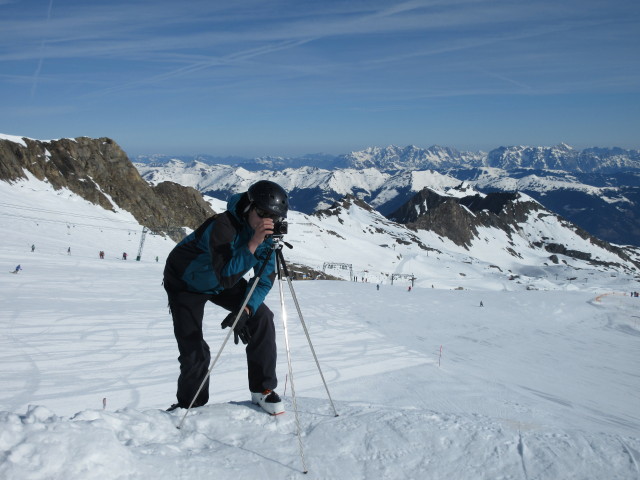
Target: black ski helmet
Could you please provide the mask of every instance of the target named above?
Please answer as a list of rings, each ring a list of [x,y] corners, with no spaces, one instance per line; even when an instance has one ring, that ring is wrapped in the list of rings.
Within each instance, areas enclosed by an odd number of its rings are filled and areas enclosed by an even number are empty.
[[[285,190],[277,184],[271,181],[265,180],[261,180],[251,186],[247,192],[249,201],[255,206],[283,218],[287,216],[289,205],[288,196]]]

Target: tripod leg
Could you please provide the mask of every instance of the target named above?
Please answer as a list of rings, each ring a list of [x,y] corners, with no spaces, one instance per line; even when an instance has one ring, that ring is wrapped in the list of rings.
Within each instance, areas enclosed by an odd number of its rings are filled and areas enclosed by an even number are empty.
[[[319,362],[314,348],[305,322],[292,283],[283,255],[281,251],[277,251],[276,256],[279,269],[282,263],[282,269],[287,279],[288,285],[298,313],[298,315],[304,331],[313,356],[326,391],[335,416],[339,416],[333,402]]]
[[[301,460],[303,468],[303,473],[307,474],[307,470],[305,462],[303,446],[301,438],[301,430],[298,413],[294,382],[290,351],[287,322],[287,316],[285,307],[282,283],[282,274],[277,255],[277,265],[279,281],[279,288],[281,311],[284,333],[285,344],[287,356],[289,376],[291,383],[291,388],[295,418],[297,429],[297,435]]]
[[[310,348],[319,372],[320,376],[322,380],[335,416],[339,416],[333,402],[326,382],[322,371],[314,348],[304,319],[290,278],[291,277],[287,276],[287,280],[291,294],[293,299],[304,331],[307,338],[308,342]]]

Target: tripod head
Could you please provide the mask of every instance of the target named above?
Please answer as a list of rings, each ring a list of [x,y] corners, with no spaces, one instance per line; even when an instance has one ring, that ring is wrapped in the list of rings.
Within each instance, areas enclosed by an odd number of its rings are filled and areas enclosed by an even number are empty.
[[[287,248],[291,249],[294,247],[289,243],[283,240],[284,235],[271,235],[267,238],[271,238],[273,240],[272,247],[273,250],[282,250],[283,245],[289,247]]]

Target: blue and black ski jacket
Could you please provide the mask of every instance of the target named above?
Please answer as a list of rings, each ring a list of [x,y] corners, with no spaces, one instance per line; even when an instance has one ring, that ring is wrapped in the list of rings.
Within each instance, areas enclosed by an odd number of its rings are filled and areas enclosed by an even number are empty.
[[[234,285],[248,272],[253,268],[256,275],[272,248],[273,239],[267,238],[252,255],[247,245],[254,232],[239,210],[244,208],[247,204],[246,194],[235,194],[229,199],[226,211],[210,218],[180,242],[169,254],[164,272],[164,283],[167,290],[187,291],[206,294],[217,294]],[[272,255],[263,272],[250,300],[247,305],[253,314],[256,311],[272,287],[275,279],[275,255]],[[249,281],[247,288],[248,294],[255,277]]]

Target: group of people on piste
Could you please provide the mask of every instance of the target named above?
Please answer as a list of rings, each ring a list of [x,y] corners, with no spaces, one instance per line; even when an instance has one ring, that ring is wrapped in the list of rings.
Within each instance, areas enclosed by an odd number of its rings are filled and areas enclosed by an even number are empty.
[[[99,256],[100,260],[105,258],[105,253],[102,249],[100,252],[99,250]],[[123,252],[122,255],[122,260],[127,260],[128,256],[127,252]],[[32,244],[31,248],[31,252],[35,252],[36,246],[35,248],[35,244]],[[67,255],[71,255],[71,247],[67,247]],[[158,261],[158,257],[156,255],[156,262]]]
[[[15,274],[24,269],[20,266],[22,265],[17,265],[15,269],[9,272]],[[102,250],[100,250],[98,255],[100,259],[105,259],[105,252]],[[122,260],[127,260],[128,254],[124,251],[122,255]],[[34,253],[36,249],[36,248],[35,244],[32,244],[30,248],[32,253]],[[71,247],[69,246],[66,251],[67,255],[71,255]],[[157,256],[156,255],[155,260],[157,262],[159,261],[159,257]]]

